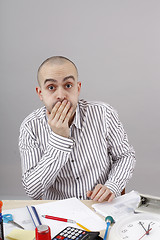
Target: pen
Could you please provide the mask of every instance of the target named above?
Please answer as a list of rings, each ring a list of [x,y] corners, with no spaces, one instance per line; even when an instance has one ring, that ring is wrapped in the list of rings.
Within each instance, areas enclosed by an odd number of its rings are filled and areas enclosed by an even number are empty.
[[[39,226],[37,225],[42,225],[42,224],[39,217],[35,207],[33,206],[26,206],[32,220],[35,227]]]
[[[41,216],[47,219],[55,220],[65,222],[72,223],[76,223],[76,221],[68,219],[57,217],[47,215],[43,215]]]
[[[53,216],[45,215],[43,215],[41,216],[47,219],[55,220],[65,222],[71,223],[75,223],[80,227],[86,231],[90,231],[89,232],[91,231],[79,223],[76,222],[76,221],[64,218],[57,217]]]
[[[111,224],[116,222],[114,220],[111,216],[107,216],[105,219],[105,221],[107,225],[105,233],[103,240],[106,240],[107,238],[108,231]]]
[[[34,213],[39,224],[39,225],[43,225],[42,224],[39,218],[36,208],[33,206],[31,206],[32,209]]]

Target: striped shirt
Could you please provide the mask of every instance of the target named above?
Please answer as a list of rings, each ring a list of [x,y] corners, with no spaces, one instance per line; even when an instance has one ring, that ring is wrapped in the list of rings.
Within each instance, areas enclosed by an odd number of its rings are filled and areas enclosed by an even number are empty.
[[[90,102],[83,100],[79,100],[73,122],[70,128],[70,138],[63,137],[54,133],[48,124],[45,106],[35,111],[26,118],[20,126],[19,146],[21,158],[22,172],[22,182],[26,192],[32,199],[62,199],[74,197],[81,199],[87,199],[86,194],[88,190],[93,190],[97,184],[101,184],[105,185],[118,196],[125,187],[132,175],[135,165],[135,153],[133,147],[129,145],[127,135],[118,117],[117,113],[110,105],[99,102]]]

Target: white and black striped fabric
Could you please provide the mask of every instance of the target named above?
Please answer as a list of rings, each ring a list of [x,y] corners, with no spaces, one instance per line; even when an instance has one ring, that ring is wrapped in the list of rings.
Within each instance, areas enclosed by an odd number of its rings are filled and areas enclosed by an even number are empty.
[[[116,111],[108,104],[97,102],[90,102],[83,100],[79,100],[77,107],[76,114],[70,130],[71,138],[66,138],[58,135],[53,132],[48,124],[46,114],[46,108],[43,107],[35,111],[26,118],[21,125],[19,140],[19,144],[22,166],[22,182],[26,192],[32,199],[62,199],[74,197],[81,199],[87,199],[86,192],[93,189],[98,184],[104,184],[113,192],[118,196],[125,187],[132,175],[135,165],[135,153],[133,147],[129,145],[127,135],[119,119]]]

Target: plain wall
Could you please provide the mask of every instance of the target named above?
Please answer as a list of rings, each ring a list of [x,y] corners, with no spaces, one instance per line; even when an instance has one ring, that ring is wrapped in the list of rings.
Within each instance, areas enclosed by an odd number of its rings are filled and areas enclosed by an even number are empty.
[[[82,83],[82,91],[80,97],[89,100],[96,100],[108,103],[116,109],[128,135],[130,143],[134,148],[136,152],[137,163],[133,177],[127,186],[126,191],[136,190],[137,192],[160,196],[159,180],[160,172],[160,161],[159,156],[160,146],[159,142],[160,134],[160,113],[159,109],[160,95],[160,0],[154,0],[76,0],[46,0],[42,1],[38,0],[0,0],[0,101],[1,109],[0,128],[0,199],[28,199],[21,183],[21,165],[18,146],[19,128],[24,118],[34,110],[43,106],[35,92],[37,68],[47,58],[54,55],[63,55],[74,61],[79,70],[79,79]]]

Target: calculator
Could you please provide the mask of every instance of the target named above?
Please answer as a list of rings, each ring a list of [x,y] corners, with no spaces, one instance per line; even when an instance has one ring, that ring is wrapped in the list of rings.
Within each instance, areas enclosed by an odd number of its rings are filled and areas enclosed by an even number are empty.
[[[94,240],[92,239],[99,240],[103,238],[99,237],[100,232],[90,232],[76,228],[72,227],[67,226],[69,227],[67,227],[59,233],[53,238],[51,239],[54,240]]]

